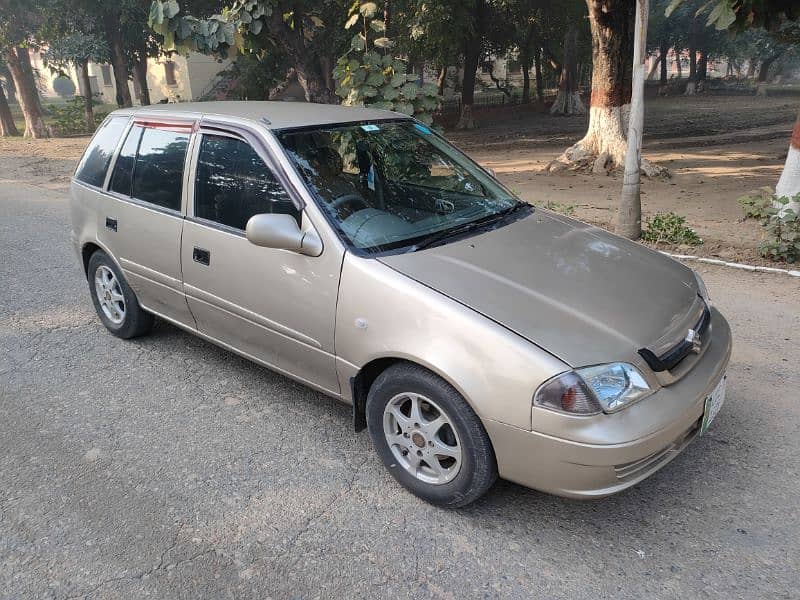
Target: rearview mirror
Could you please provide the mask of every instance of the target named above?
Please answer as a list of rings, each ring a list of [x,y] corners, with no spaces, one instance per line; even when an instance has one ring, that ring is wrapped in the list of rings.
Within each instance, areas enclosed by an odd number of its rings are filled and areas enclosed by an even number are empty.
[[[257,214],[250,218],[246,225],[246,237],[250,243],[263,247],[288,250],[311,256],[319,256],[322,251],[322,242],[314,230],[302,231],[293,216],[285,214]]]

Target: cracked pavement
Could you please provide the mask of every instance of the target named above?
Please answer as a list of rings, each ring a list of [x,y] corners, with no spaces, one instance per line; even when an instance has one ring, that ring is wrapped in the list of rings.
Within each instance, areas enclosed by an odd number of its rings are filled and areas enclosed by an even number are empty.
[[[731,321],[735,337],[726,404],[709,432],[654,477],[613,498],[587,503],[559,499],[502,481],[472,507],[451,512],[426,505],[398,487],[374,454],[366,432],[353,433],[349,408],[160,321],[150,336],[127,342],[107,334],[94,314],[78,263],[69,246],[69,216],[66,192],[10,179],[0,164],[0,490],[0,598],[313,598],[320,597],[697,598],[800,598],[800,413],[797,357],[800,322],[800,281],[786,277],[701,267],[715,301]]]

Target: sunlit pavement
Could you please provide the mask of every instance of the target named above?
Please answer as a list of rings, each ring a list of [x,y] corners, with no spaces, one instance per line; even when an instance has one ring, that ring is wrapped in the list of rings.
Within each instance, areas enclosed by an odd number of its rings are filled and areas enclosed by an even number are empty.
[[[68,205],[64,194],[13,182],[0,185],[0,520],[0,597],[239,598],[387,597],[738,598],[798,597],[800,553],[800,416],[798,358],[800,319],[800,281],[787,277],[701,267],[715,301],[731,321],[735,339],[726,403],[710,430],[657,475],[617,497],[590,503],[563,500],[500,481],[482,501],[456,512],[428,506],[397,487],[373,453],[366,433],[353,433],[349,408],[161,322],[150,337],[125,342],[106,333],[91,309],[88,288],[69,245]]]

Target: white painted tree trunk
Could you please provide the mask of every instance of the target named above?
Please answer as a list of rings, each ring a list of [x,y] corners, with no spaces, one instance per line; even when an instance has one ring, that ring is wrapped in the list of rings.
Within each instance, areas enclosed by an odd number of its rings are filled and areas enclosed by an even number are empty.
[[[783,171],[775,189],[777,198],[788,198],[793,199],[800,194],[800,112],[798,118],[794,126],[789,149]],[[785,208],[790,208],[796,213],[800,213],[800,197],[796,200],[789,203]]]
[[[550,110],[550,114],[571,115],[582,115],[586,113],[586,108],[581,99],[578,91],[571,92],[561,89],[559,92]]]
[[[644,121],[644,96],[646,41],[649,6],[649,0],[636,0],[636,11],[633,68],[632,99],[628,127],[627,148],[622,193],[617,217],[616,232],[630,239],[638,239],[641,235],[641,207],[640,178],[642,133]]]
[[[591,106],[589,112],[590,118],[586,136],[564,152],[563,156],[571,162],[578,162],[587,160],[595,156],[606,154],[608,159],[619,165],[624,163],[627,146],[623,129],[624,107],[614,106]]]

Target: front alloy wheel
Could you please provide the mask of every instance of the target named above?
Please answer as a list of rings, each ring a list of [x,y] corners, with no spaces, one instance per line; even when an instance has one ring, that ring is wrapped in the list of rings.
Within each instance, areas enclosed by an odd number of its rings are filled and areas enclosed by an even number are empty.
[[[392,476],[412,493],[433,504],[449,507],[460,507],[469,504],[485,493],[497,478],[496,460],[491,443],[481,421],[466,400],[448,383],[427,369],[413,363],[397,362],[379,375],[370,387],[366,404],[367,425],[374,447]]]
[[[399,464],[411,475],[423,482],[436,485],[444,484],[451,480],[458,474],[462,460],[461,446],[450,419],[442,408],[428,398],[419,394],[408,392],[397,395],[388,402],[384,411],[384,433],[386,441]]]

